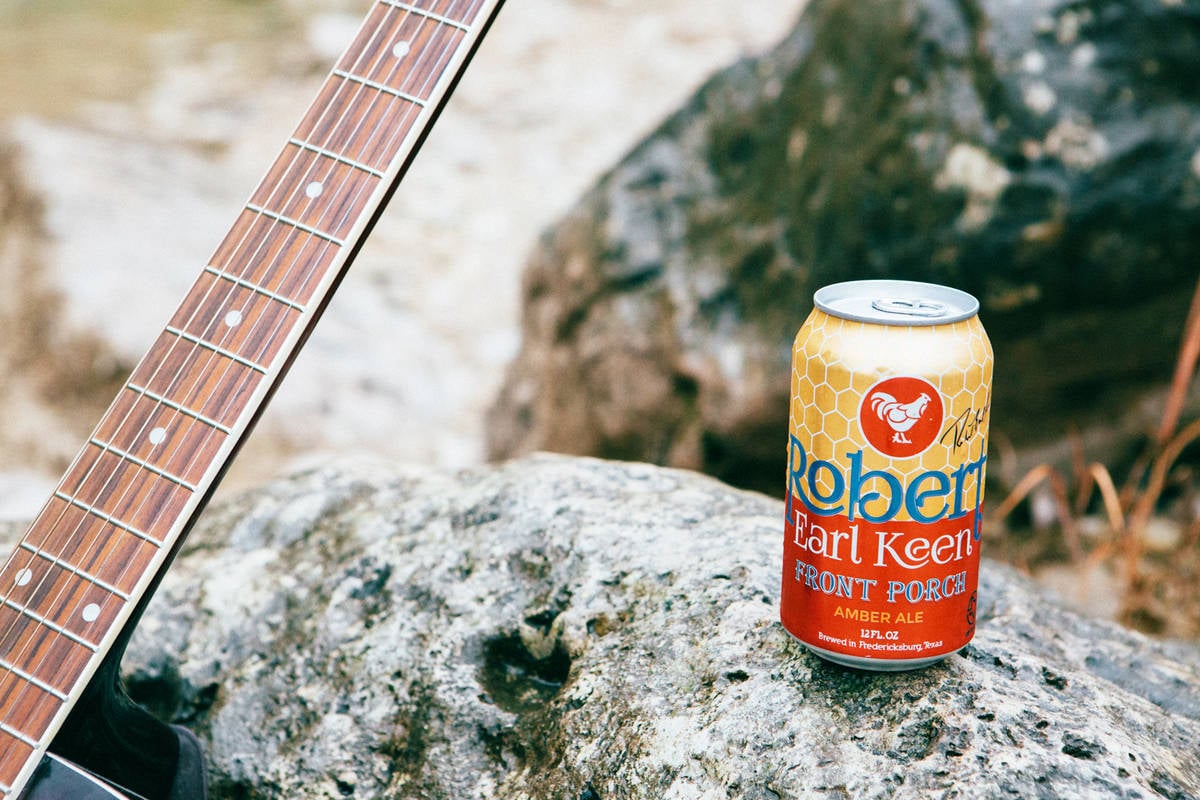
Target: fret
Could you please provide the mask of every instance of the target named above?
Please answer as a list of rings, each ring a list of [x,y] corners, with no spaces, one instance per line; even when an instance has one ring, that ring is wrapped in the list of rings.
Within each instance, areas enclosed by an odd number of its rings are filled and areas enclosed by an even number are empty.
[[[304,313],[307,309],[304,305],[241,278],[225,272],[209,264],[205,268],[205,272],[217,278],[266,297],[280,304]]]
[[[8,735],[32,747],[36,747],[40,744],[38,741],[27,736],[3,722],[0,722],[0,732]]]
[[[252,370],[264,374],[268,373],[268,367],[254,362],[204,339],[172,326],[168,326],[163,329],[168,333]]]
[[[97,652],[97,646],[80,636],[53,622],[34,611],[6,598],[0,600],[0,606],[12,610],[43,627],[50,630],[87,649],[93,653]]]
[[[292,299],[306,308],[322,278],[342,251],[331,243],[248,211],[243,211],[211,260],[212,269],[254,285],[271,294]]]
[[[292,137],[287,143],[292,145],[359,170],[379,178],[384,178],[386,173],[367,165],[359,163],[342,155]]]
[[[94,444],[89,443],[64,478],[59,490],[85,506],[91,512],[98,511],[130,528],[145,532],[156,542],[164,542],[179,515],[190,500],[193,492],[175,481],[163,477]]]
[[[196,485],[166,471],[155,467],[146,461],[135,456],[97,438],[89,438],[89,443],[117,456],[123,460],[136,465],[144,470],[173,482],[193,492],[197,489]]]
[[[94,625],[80,625],[71,617],[92,604],[97,604],[98,611],[120,606],[124,599],[113,600],[114,592],[85,576],[78,570],[60,565],[58,559],[49,559],[36,556],[10,561],[0,573],[0,595],[10,602],[44,616],[52,623],[65,627],[80,636],[86,636],[88,631],[94,629]]]
[[[210,344],[246,365],[263,365],[273,363],[288,336],[301,319],[301,312],[288,305],[280,304],[268,297],[218,279],[204,272],[168,324],[167,331],[181,331],[188,336]]]
[[[35,749],[15,738],[0,732],[0,790],[7,792],[11,790],[18,776],[24,768],[25,762],[33,756]]]
[[[430,12],[413,10],[412,6],[383,3],[373,9],[366,24],[334,68],[333,75],[358,81],[420,105],[431,100],[438,81],[466,36],[466,32],[452,22]]]
[[[391,165],[414,130],[423,110],[422,106],[382,92],[365,85],[350,82],[332,74],[323,85],[317,102],[304,118],[293,137],[305,140],[357,162],[384,171]]]
[[[51,689],[58,695],[68,695],[95,655],[95,648],[82,644],[5,603],[0,603],[0,659]]]
[[[340,247],[344,246],[345,242],[332,234],[319,230],[313,227],[271,211],[265,208],[248,203],[245,207],[251,211],[269,219],[289,226],[330,242]]]
[[[153,402],[171,409],[199,421],[212,428],[228,435],[233,431],[229,428],[208,418],[202,414],[170,400],[135,384],[129,383],[126,388],[149,399]]]
[[[339,241],[345,241],[362,215],[382,180],[367,173],[292,145],[287,145],[268,172],[263,182],[251,197],[252,204],[314,229],[320,228]]]
[[[478,17],[479,13],[486,4],[485,0],[408,0],[408,4],[421,13],[432,13],[456,20],[463,24],[473,26]]]
[[[43,692],[56,700],[65,701],[69,699],[67,694],[24,671],[8,661],[4,657],[0,657],[0,671],[6,671],[23,682]]]
[[[2,589],[7,592],[0,601],[94,650],[98,646],[107,630],[124,606],[124,601],[96,583],[81,577],[78,573],[47,562],[35,560],[26,565],[10,564],[4,569]]]
[[[129,594],[99,578],[71,564],[59,557],[54,556],[26,542],[20,542],[19,547],[39,559],[45,560],[50,565],[68,571],[118,597],[125,602],[131,598]],[[28,564],[24,569],[34,569]]]
[[[418,98],[368,78],[344,71],[334,69],[332,74],[350,82],[360,84],[381,93],[396,97],[418,107],[424,107],[425,103]]]
[[[421,104],[430,101],[442,75],[465,37],[463,31],[441,24],[437,20],[408,14],[396,14],[389,10],[391,24],[361,52],[352,49],[335,68],[335,74],[339,71],[347,73],[355,78],[373,82],[383,89],[398,96]]]
[[[0,668],[0,716],[11,730],[18,731],[28,737],[40,737],[49,726],[51,720],[62,704],[64,698],[13,671]]]
[[[227,434],[190,416],[183,416],[175,411],[129,389],[124,389],[95,431],[93,443],[106,448],[194,490],[227,438]]]
[[[253,393],[263,378],[262,372],[212,350],[196,347],[172,333],[163,332],[147,355],[134,371],[130,382],[197,412],[207,418],[227,427],[234,427]]]
[[[138,580],[158,555],[162,545],[148,534],[126,525],[70,496],[57,492],[32,526],[29,534],[20,546],[36,551],[60,564],[64,562],[94,578],[96,583],[122,597],[131,596]]]
[[[156,546],[162,546],[160,542],[149,534],[123,522],[85,502],[60,491],[56,491],[54,497],[90,514],[101,520],[110,524]]]
[[[470,26],[462,22],[432,11],[419,8],[409,3],[401,2],[394,0],[380,0],[381,4],[393,7],[411,13],[415,13],[435,21],[441,24],[454,27],[466,32],[470,32]]]

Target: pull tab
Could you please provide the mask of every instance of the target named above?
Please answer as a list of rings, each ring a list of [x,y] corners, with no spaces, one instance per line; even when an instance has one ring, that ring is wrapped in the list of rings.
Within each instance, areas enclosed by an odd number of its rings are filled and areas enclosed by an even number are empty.
[[[885,313],[926,318],[934,318],[946,315],[948,308],[946,304],[932,300],[893,298],[879,298],[872,301],[871,305],[876,310]]]

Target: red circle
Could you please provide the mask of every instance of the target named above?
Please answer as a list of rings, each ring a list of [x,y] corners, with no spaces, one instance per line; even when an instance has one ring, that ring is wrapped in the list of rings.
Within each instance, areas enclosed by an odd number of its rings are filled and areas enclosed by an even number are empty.
[[[944,414],[944,406],[939,391],[924,378],[902,376],[885,379],[874,385],[863,397],[858,414],[861,429],[872,447],[882,454],[892,457],[910,457],[924,452],[937,438],[941,430]]]

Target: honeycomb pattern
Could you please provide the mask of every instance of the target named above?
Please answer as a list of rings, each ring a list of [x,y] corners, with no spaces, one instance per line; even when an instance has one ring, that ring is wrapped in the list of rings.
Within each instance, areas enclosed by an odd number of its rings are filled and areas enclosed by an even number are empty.
[[[815,309],[796,337],[793,352],[790,430],[803,444],[810,458],[834,462],[844,474],[849,465],[847,454],[862,449],[864,470],[886,470],[900,477],[904,486],[923,471],[952,471],[963,463],[978,460],[986,450],[988,416],[983,417],[983,427],[959,445],[952,430],[918,456],[892,458],[881,454],[869,445],[858,420],[860,402],[873,385],[885,378],[904,375],[924,377],[941,392],[945,409],[942,431],[953,428],[958,415],[971,415],[989,407],[993,364],[991,347],[979,318],[941,326],[899,326],[871,325],[839,318]],[[985,473],[967,475],[962,496],[973,500]],[[824,469],[817,483],[823,493],[833,491],[832,478]],[[866,482],[865,490],[883,490],[881,478]],[[909,518],[903,509],[897,519]]]

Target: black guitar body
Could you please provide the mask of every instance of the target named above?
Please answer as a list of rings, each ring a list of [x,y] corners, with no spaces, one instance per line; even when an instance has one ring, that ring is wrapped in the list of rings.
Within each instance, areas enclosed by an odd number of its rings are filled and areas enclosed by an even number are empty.
[[[21,797],[22,800],[135,800],[128,795],[116,791],[98,779],[66,762],[53,756],[46,756],[35,773],[29,788]]]
[[[43,759],[20,800],[207,800],[207,784],[202,753],[195,737],[186,729],[165,724],[128,698],[119,683],[120,649],[104,663],[51,745],[50,753]]]
[[[46,756],[35,773],[27,789],[21,796],[21,800],[151,800],[147,796],[117,788],[102,778],[52,753]],[[178,767],[164,800],[206,800],[206,784],[200,749],[193,736],[182,728],[167,728],[167,735],[174,737],[179,750]]]

